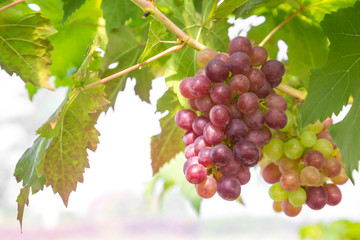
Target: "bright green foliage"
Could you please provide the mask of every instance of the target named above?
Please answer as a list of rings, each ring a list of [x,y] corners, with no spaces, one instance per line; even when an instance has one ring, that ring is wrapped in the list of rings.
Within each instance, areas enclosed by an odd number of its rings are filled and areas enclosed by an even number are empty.
[[[64,12],[63,20],[62,22],[64,23],[70,15],[74,12],[84,4],[86,0],[62,0],[63,4],[63,8]]]
[[[47,150],[44,158],[41,162],[41,167],[46,178],[46,186],[51,185],[55,193],[59,193],[63,200],[66,206],[68,203],[69,194],[76,189],[77,182],[83,182],[83,175],[85,168],[89,167],[87,156],[87,148],[95,152],[98,142],[98,137],[99,133],[95,128],[96,121],[99,114],[109,102],[105,99],[104,85],[99,85],[87,90],[73,89],[57,111],[53,115],[48,122],[43,125],[37,132],[43,137],[53,138]],[[95,52],[96,44],[90,50],[88,56],[79,71],[75,76],[76,80],[88,84],[99,80],[97,76],[98,72],[94,72],[89,69],[95,60],[90,56]]]
[[[22,222],[24,211],[25,203],[28,207],[29,203],[29,199],[30,187],[25,187],[27,188],[22,188],[20,189],[20,193],[16,201],[18,204],[18,208],[17,221],[18,219],[20,223],[20,227],[22,231]]]
[[[214,10],[213,18],[217,19],[221,19],[227,16],[231,13],[236,9],[243,5],[244,5],[250,0],[225,0],[218,6],[217,7],[215,11]],[[248,5],[247,7],[249,7]]]
[[[202,199],[196,192],[194,184],[189,184],[186,180],[183,171],[182,172],[184,161],[185,163],[186,159],[183,153],[179,153],[171,159],[169,163],[164,164],[164,166],[154,175],[154,179],[149,183],[148,182],[147,188],[148,194],[152,194],[153,189],[156,182],[160,179],[164,180],[164,186],[163,191],[160,196],[162,199],[166,193],[172,188],[176,186],[180,186],[180,191],[190,202],[194,208],[199,214],[200,210],[200,206]]]
[[[8,72],[11,76],[14,72],[20,76],[23,81],[27,83],[31,83],[34,87],[39,87],[53,89],[49,82],[49,77],[50,73],[49,66],[51,63],[50,52],[53,48],[47,37],[55,32],[55,31],[49,19],[42,17],[40,13],[24,14],[15,8],[12,8],[0,13],[0,62],[1,68]]]
[[[125,24],[126,20],[133,19],[141,15],[141,11],[135,4],[128,0],[124,1],[125,0],[103,0],[101,6],[103,10],[103,14],[106,21],[106,31],[109,33],[112,29],[120,27]]]
[[[151,154],[153,174],[156,174],[163,165],[168,162],[178,153],[184,150],[184,146],[181,140],[182,136],[185,132],[181,129],[176,126],[174,119],[175,115],[181,108],[177,99],[176,95],[169,89],[158,102],[157,107],[157,111],[161,112],[165,112],[166,110],[171,109],[167,115],[160,120],[160,125],[162,130],[160,134],[152,137],[151,142]]]

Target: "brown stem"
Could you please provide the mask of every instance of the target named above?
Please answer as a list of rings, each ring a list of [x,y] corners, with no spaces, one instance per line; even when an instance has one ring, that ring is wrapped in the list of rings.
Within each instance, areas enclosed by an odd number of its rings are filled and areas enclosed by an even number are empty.
[[[16,1],[11,3],[1,8],[0,7],[0,12],[12,7],[20,3],[26,1],[24,0],[18,0]]]
[[[186,45],[184,44],[180,45],[174,46],[156,55],[141,63],[137,64],[119,72],[105,78],[101,79],[101,80],[91,84],[85,86],[85,89],[88,89],[98,85],[109,81],[128,73],[136,69],[140,68],[140,67],[158,59],[173,52],[180,50]]]

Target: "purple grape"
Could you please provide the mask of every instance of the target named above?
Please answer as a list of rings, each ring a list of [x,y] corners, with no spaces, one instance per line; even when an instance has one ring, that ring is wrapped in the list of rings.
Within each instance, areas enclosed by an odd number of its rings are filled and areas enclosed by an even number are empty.
[[[180,85],[179,86],[180,93],[186,98],[191,99],[196,97],[192,95],[189,90],[189,85],[190,83],[193,79],[193,77],[188,77],[181,81]]]
[[[233,154],[227,145],[220,144],[213,147],[210,153],[210,158],[212,163],[218,166],[224,166],[228,164],[233,156]]]
[[[281,129],[285,127],[287,123],[287,116],[285,112],[285,111],[282,110],[277,108],[269,108],[265,114],[265,121],[268,126],[273,129],[277,130]]]
[[[285,69],[284,64],[276,60],[270,60],[263,64],[261,68],[261,69],[265,75],[266,79],[271,85],[273,87],[275,87],[281,83],[281,80],[285,72]]]
[[[257,109],[256,111],[250,114],[245,114],[244,116],[244,120],[247,126],[252,129],[260,129],[264,124],[264,116],[261,110]]]
[[[230,55],[232,55],[236,52],[242,52],[248,54],[250,54],[252,49],[252,47],[251,43],[248,38],[240,36],[237,37],[231,40],[228,46],[228,51]]]
[[[245,140],[239,140],[235,145],[233,150],[234,152],[235,159],[236,159],[243,165],[249,167],[255,166],[258,163],[259,159],[259,151],[256,145],[252,142]]]
[[[217,187],[217,192],[220,197],[224,199],[229,201],[233,201],[237,199],[240,195],[241,191],[241,186],[238,180],[234,177],[226,176],[224,176],[219,179]]]
[[[240,111],[241,112],[245,114],[250,114],[254,112],[258,109],[260,104],[258,98],[254,93],[248,92],[239,96],[237,103],[238,108]]]
[[[226,65],[228,65],[229,55],[230,54],[224,53],[219,53],[213,58],[216,59],[223,61]]]
[[[225,176],[230,176],[234,175],[238,172],[241,165],[238,161],[236,161],[234,157],[232,157],[229,163],[224,166],[221,166],[219,169],[220,172]]]
[[[327,193],[328,198],[327,203],[327,204],[331,206],[335,206],[335,205],[339,204],[342,198],[342,195],[340,190],[337,185],[333,184],[326,184],[324,187]]]
[[[195,141],[194,144],[194,149],[196,154],[198,154],[201,149],[205,147],[210,147],[211,145],[205,140],[203,136],[199,136]]]
[[[203,113],[209,113],[211,109],[214,105],[214,104],[211,99],[210,95],[208,95],[198,98],[195,99],[195,105],[199,111],[201,111]]]
[[[204,166],[207,167],[213,165],[213,163],[211,161],[210,157],[210,153],[212,149],[212,147],[206,147],[201,149],[198,155],[198,162]]]
[[[239,110],[237,105],[237,101],[236,99],[233,99],[229,102],[228,106],[231,112],[232,118],[233,119],[242,119],[243,117],[242,113]]]
[[[195,97],[202,97],[209,94],[209,93],[211,89],[211,81],[205,76],[202,75],[198,75],[194,77],[193,78],[189,83],[188,87],[190,94],[194,96]]]
[[[312,150],[308,152],[307,152],[304,157],[303,160],[305,166],[312,166],[320,170],[323,168],[325,162],[325,158],[323,154],[320,152],[316,150]]]
[[[225,134],[223,128],[215,126],[215,125],[210,122],[205,126],[203,134],[204,138],[209,144],[214,145],[221,143],[224,139],[225,138]]]
[[[247,135],[246,135],[245,139],[256,144],[259,147],[264,145],[264,137],[262,131],[257,129],[252,129],[250,130],[249,130]]]
[[[227,84],[221,83],[217,83],[219,84],[215,84],[211,90],[210,95],[210,96],[212,100],[215,104],[226,104],[231,100],[232,94],[232,93],[229,86]]]
[[[259,66],[263,65],[266,61],[268,57],[268,53],[265,48],[264,48],[260,46],[254,46],[249,54],[249,55],[251,62],[252,66],[258,67]]]
[[[227,125],[230,122],[231,118],[231,112],[229,108],[225,105],[215,105],[210,111],[209,117],[211,122],[215,125],[219,127],[223,127]]]
[[[252,90],[252,92],[256,94],[259,98],[266,98],[270,93],[272,89],[272,88],[269,82],[265,81],[264,85],[259,89],[256,90]]]
[[[232,92],[239,95],[247,92],[250,88],[250,82],[247,76],[246,76],[242,74],[237,74],[232,77],[230,81],[230,88]]]
[[[326,204],[328,200],[328,196],[326,191],[324,187],[322,186],[318,187],[308,187],[306,188],[306,192],[307,196],[306,203],[311,209],[315,210],[319,210],[323,208]]]
[[[182,137],[184,145],[187,146],[193,143],[194,143],[195,139],[199,136],[194,132],[195,131],[189,130],[182,136],[184,137]]]
[[[281,109],[285,111],[287,108],[287,103],[286,99],[282,96],[277,94],[269,94],[265,99],[265,103],[264,105],[269,108],[277,108]]]
[[[250,70],[251,66],[250,60],[248,56],[244,53],[240,52],[236,52],[230,56],[228,64],[229,66],[230,71],[235,75],[238,74],[243,74]]]
[[[242,120],[238,119],[232,119],[226,128],[226,136],[232,141],[236,142],[245,138],[248,132],[248,129],[246,125]]]
[[[262,132],[263,138],[263,146],[268,144],[271,140],[272,138],[272,134],[270,130],[270,129],[265,126],[264,126],[259,130]]]
[[[248,167],[241,165],[241,166],[236,174],[234,175],[233,176],[237,178],[237,180],[241,183],[239,184],[244,185],[248,183],[251,177],[251,173],[250,172],[249,167]]]
[[[214,60],[209,61],[206,66],[205,69],[206,76],[213,82],[221,82],[225,81],[228,77],[229,75],[229,71],[228,67],[225,62],[222,61],[217,59],[212,59]]]
[[[200,116],[196,118],[195,118],[192,124],[192,128],[195,133],[200,136],[201,134],[202,136],[203,132],[205,125],[209,122],[211,121],[206,117],[204,116]]]
[[[246,76],[247,76],[250,82],[250,89],[251,91],[258,90],[264,85],[266,81],[265,76],[262,71],[256,68],[250,68],[250,70],[246,72]]]
[[[197,116],[196,113],[191,110],[185,109],[183,109],[178,112],[177,113],[175,117],[175,122],[178,127],[185,130],[191,130],[192,128],[192,123]]]
[[[188,167],[185,173],[185,178],[186,176],[187,181],[193,184],[198,184],[205,180],[207,175],[207,173],[206,169],[203,165],[194,163]]]

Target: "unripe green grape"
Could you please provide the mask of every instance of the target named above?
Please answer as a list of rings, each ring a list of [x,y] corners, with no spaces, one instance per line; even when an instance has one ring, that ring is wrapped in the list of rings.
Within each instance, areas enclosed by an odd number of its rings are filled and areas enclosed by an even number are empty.
[[[300,139],[301,144],[305,147],[310,147],[314,146],[317,140],[317,138],[316,134],[312,131],[306,131],[301,134]]]
[[[282,158],[283,154],[283,142],[279,139],[272,139],[268,144],[264,146],[263,151],[264,154],[270,159],[274,160],[278,160]]]
[[[280,129],[281,132],[287,132],[293,127],[295,120],[295,116],[288,110],[285,111],[285,112],[287,116],[287,123],[284,128]]]
[[[284,152],[285,156],[291,159],[297,159],[301,157],[303,153],[304,148],[298,139],[294,138],[292,139],[291,139],[285,143],[284,144]]]
[[[306,196],[307,198],[306,191],[302,188],[301,187],[296,190],[292,192],[289,193],[288,199],[290,203],[294,206],[298,207],[303,205],[306,201]]]
[[[318,151],[321,152],[324,156],[326,158],[330,157],[330,156],[333,151],[333,146],[330,141],[329,141],[326,139],[318,139],[313,147],[313,149]]]
[[[323,122],[320,122],[318,119],[314,124],[310,124],[306,126],[307,130],[312,131],[317,134],[318,133],[322,131],[324,126]]]
[[[280,202],[287,199],[289,193],[283,189],[280,183],[281,182],[277,182],[270,187],[269,191],[269,195],[271,199],[275,201]]]

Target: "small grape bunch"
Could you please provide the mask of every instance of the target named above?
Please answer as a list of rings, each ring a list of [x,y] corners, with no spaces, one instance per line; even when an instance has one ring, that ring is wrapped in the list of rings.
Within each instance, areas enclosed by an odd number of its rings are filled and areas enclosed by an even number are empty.
[[[345,173],[344,167],[341,161],[340,153],[334,144],[327,128],[332,123],[332,119],[327,119],[323,123],[319,121],[306,127],[303,131],[296,136],[287,135],[280,131],[274,134],[274,138],[264,148],[264,158],[260,164],[264,180],[268,183],[273,184],[269,190],[270,199],[274,200],[273,207],[276,212],[283,212],[288,216],[293,217],[298,215],[301,212],[303,203],[314,210],[322,209],[326,204],[332,206],[336,205],[341,201],[342,195],[338,185],[344,184],[348,179]],[[287,112],[289,119],[295,119],[290,112]],[[281,131],[288,130],[293,127],[288,125]]]
[[[186,146],[185,151],[186,160],[183,169],[187,181],[195,185],[198,195],[203,198],[210,198],[217,192],[219,196],[226,200],[232,201],[239,198],[241,191],[241,185],[247,184],[251,177],[249,168],[255,166],[262,157],[262,147],[270,142],[272,135],[270,129],[278,130],[283,128],[287,123],[287,116],[285,112],[287,105],[285,98],[275,93],[272,88],[280,84],[285,71],[284,65],[276,60],[268,60],[268,53],[263,47],[257,46],[253,47],[250,41],[245,37],[237,37],[230,41],[228,48],[228,53],[218,53],[210,48],[199,51],[197,58],[197,62],[200,67],[195,76],[186,78],[181,81],[179,88],[181,95],[188,99],[190,109],[182,109],[175,115],[175,121],[178,127],[187,131],[183,137],[183,142]]]

